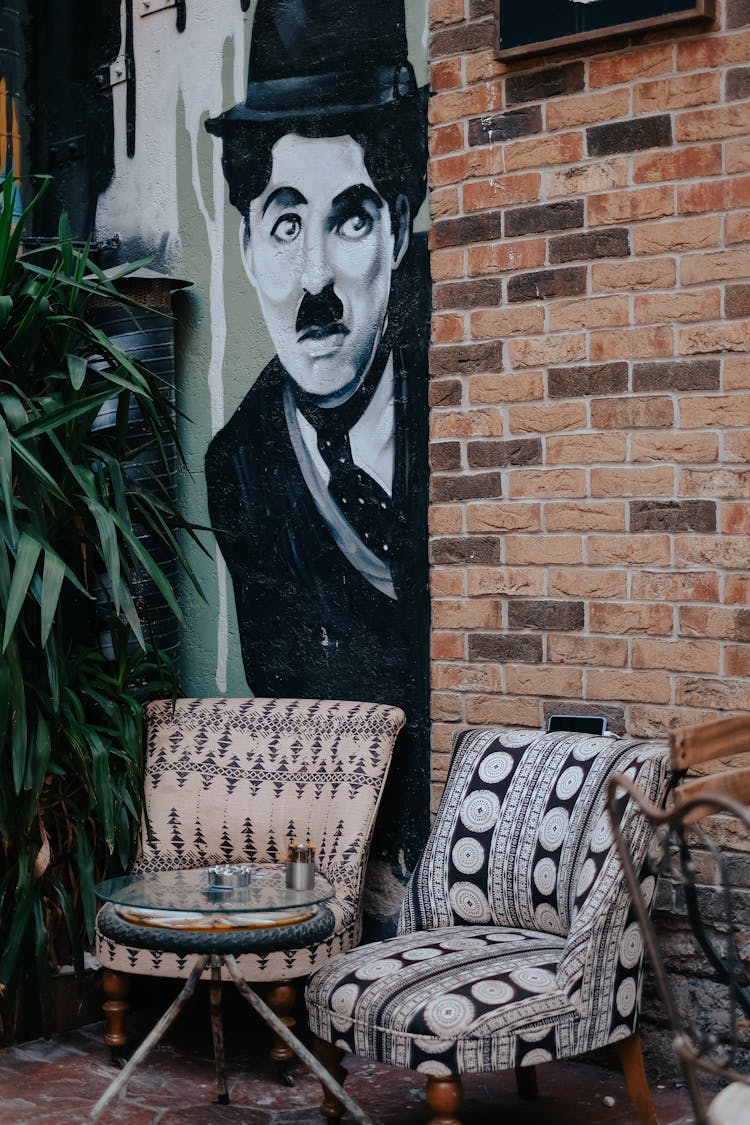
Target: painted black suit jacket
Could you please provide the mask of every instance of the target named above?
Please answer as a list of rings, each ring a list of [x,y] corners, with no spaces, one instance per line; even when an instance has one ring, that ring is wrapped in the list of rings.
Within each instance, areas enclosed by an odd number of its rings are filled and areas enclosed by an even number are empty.
[[[395,414],[394,519],[397,523],[391,566],[397,597],[395,601],[373,587],[338,548],[306,485],[289,434],[282,397],[287,376],[277,358],[267,365],[231,419],[212,441],[205,458],[210,520],[233,582],[243,660],[248,684],[256,695],[339,698],[391,703],[403,707],[408,721],[396,750],[374,849],[392,857],[403,847],[407,864],[415,861],[428,827],[428,761],[429,612],[426,515],[427,501],[427,372],[423,333],[411,333],[410,346],[394,348]]]

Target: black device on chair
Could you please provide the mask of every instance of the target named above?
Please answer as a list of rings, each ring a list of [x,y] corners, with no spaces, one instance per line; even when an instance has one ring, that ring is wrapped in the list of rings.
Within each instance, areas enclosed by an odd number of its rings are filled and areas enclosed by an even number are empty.
[[[591,715],[577,715],[555,714],[548,717],[547,732],[560,731],[569,731],[585,733],[597,736],[607,736],[611,733],[607,728],[607,716]]]

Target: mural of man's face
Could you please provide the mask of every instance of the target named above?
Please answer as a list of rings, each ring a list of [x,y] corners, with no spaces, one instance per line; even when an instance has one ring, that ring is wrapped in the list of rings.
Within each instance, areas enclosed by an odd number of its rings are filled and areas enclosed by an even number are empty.
[[[409,209],[406,199],[399,195],[394,223],[389,207],[377,191],[365,165],[363,148],[350,136],[311,139],[288,133],[273,145],[271,177],[262,194],[251,202],[247,224],[243,222],[243,255],[247,272],[258,294],[266,324],[282,365],[299,387],[330,407],[344,401],[357,389],[367,373],[384,328],[393,271],[399,266],[409,241]]]

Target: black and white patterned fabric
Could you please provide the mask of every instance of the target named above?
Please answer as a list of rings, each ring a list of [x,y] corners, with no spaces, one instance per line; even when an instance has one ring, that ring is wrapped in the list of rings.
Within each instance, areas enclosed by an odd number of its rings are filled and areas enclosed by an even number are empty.
[[[401,709],[378,704],[330,700],[194,698],[151,702],[146,706],[145,803],[140,849],[132,869],[136,872],[197,868],[219,863],[281,861],[291,841],[309,840],[316,845],[316,867],[336,889],[336,897],[327,904],[336,918],[332,935],[305,948],[238,956],[238,962],[246,980],[280,981],[305,976],[330,958],[353,947],[360,939],[362,887],[371,835],[396,736],[406,720]],[[95,956],[105,968],[147,975],[187,977],[196,956],[125,946],[96,930]]]
[[[460,732],[456,738],[451,770],[433,829],[406,893],[397,937],[347,953],[313,975],[306,992],[311,1029],[320,1037],[356,1054],[435,1075],[503,1069],[571,1056],[624,1038],[635,1030],[644,953],[641,935],[632,913],[605,806],[606,781],[613,772],[625,773],[653,803],[663,802],[668,781],[668,751],[664,744],[566,733],[491,728]],[[652,837],[648,825],[623,794],[619,804],[621,825],[639,870]],[[653,877],[645,876],[640,887],[650,903],[655,889]]]

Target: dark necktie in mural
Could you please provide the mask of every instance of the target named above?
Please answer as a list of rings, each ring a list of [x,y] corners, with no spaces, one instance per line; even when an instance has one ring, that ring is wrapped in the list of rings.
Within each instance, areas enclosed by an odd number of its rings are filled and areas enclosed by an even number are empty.
[[[368,0],[259,0],[254,16],[246,100],[207,122],[207,129],[223,139],[223,165],[232,201],[242,216],[242,255],[276,352],[206,453],[206,474],[211,521],[233,582],[247,684],[257,694],[360,699],[402,705],[409,721],[395,755],[375,850],[408,867],[415,859],[428,824],[428,673],[429,611],[427,579],[427,360],[430,292],[425,237],[414,233],[413,220],[424,198],[426,177],[425,99],[408,58],[403,0],[373,4]]]

